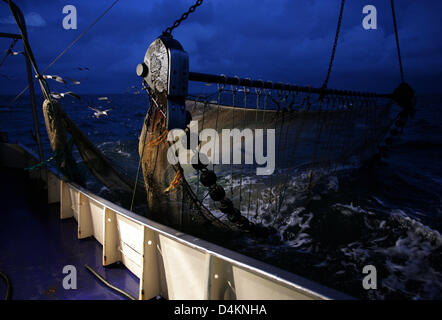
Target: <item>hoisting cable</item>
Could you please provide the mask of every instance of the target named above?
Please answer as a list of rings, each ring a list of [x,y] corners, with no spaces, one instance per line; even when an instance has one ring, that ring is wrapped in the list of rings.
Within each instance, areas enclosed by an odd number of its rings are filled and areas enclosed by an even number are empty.
[[[119,0],[115,0],[99,17],[95,20],[74,40],[58,55],[54,58],[50,64],[42,71],[43,74],[50,68],[74,45],[96,24],[97,24],[102,17],[114,6],[116,5]],[[29,86],[27,86],[11,101],[11,105],[22,95],[28,90]]]
[[[198,6],[200,6],[203,2],[203,0],[197,0],[195,4],[189,8],[187,12],[183,13],[181,17],[175,21],[172,25],[164,30],[162,34],[166,36],[172,36],[172,31],[180,25],[182,21],[186,20],[188,18],[189,14],[194,12]]]
[[[12,14],[20,31],[21,36],[23,43],[25,53],[28,58],[30,63],[33,68],[39,82],[42,92],[46,99],[51,100],[49,94],[50,90],[46,81],[39,72],[38,67],[36,63],[35,58],[30,47],[27,36],[26,25],[24,17],[20,10],[13,2],[9,0],[5,0],[8,4],[10,8]]]
[[[404,79],[403,65],[402,64],[401,54],[399,41],[397,24],[395,10],[394,4],[394,0],[391,0],[392,15],[393,19],[394,29],[396,42],[398,58],[400,68],[401,80],[403,82],[405,82]]]
[[[331,71],[333,65],[336,49],[340,31],[342,20],[343,12],[344,8],[345,0],[342,0],[341,3],[340,11],[335,37],[329,64],[327,73],[326,78],[323,84],[322,88],[327,88],[328,82],[330,77]]]
[[[103,277],[99,274],[91,267],[87,264],[86,263],[85,267],[88,271],[92,273],[95,277],[108,287],[113,290],[126,297],[131,300],[137,300],[137,299],[125,291],[115,286],[109,282]]]
[[[142,150],[139,161],[138,163],[136,176],[133,190],[130,208],[130,212],[131,210],[132,212],[134,203],[139,177],[142,161],[146,144],[146,140],[148,132],[148,128],[150,124],[152,109],[152,102],[154,99],[149,89],[146,85],[146,83],[143,83],[143,86],[145,89],[150,98],[148,111],[147,112],[147,116],[145,120],[145,125],[146,127],[143,139],[144,143],[143,144]]]

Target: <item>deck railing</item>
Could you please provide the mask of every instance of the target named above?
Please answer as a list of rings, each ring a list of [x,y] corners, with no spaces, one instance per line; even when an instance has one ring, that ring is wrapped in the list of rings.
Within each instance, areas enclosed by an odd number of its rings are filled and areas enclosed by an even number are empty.
[[[93,237],[103,246],[102,261],[104,266],[120,261],[139,279],[139,299],[149,299],[159,295],[168,299],[248,299],[252,300],[271,299],[349,299],[350,297],[301,277],[259,261],[165,226],[138,215],[94,194],[75,184],[62,180],[49,169],[46,176],[30,171],[31,178],[47,177],[48,193],[48,203],[60,202],[60,219],[74,218],[78,224],[77,234],[79,239]],[[0,143],[1,165],[5,166],[20,167],[30,166],[38,162],[32,154],[22,146],[12,144]]]

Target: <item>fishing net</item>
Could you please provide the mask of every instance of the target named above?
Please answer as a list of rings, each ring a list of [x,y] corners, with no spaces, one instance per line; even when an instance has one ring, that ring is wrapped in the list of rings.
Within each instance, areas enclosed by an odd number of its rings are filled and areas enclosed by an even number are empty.
[[[219,85],[217,91],[187,96],[186,107],[193,121],[186,128],[188,137],[196,132],[200,138],[203,131],[210,128],[216,131],[219,147],[207,153],[220,161],[198,170],[191,163],[169,164],[166,153],[173,143],[168,141],[164,113],[160,108],[151,108],[141,134],[139,152],[142,158],[143,174],[148,194],[149,211],[153,218],[186,230],[197,225],[212,225],[226,229],[268,234],[277,223],[283,223],[285,216],[290,214],[290,207],[304,205],[338,182],[338,177],[367,163],[378,151],[378,146],[396,120],[399,108],[388,99],[370,97],[322,95],[307,92],[263,90],[245,87],[233,87],[228,90]],[[257,175],[257,169],[263,167],[262,162],[258,164],[253,154],[257,143],[263,143],[264,155],[274,153],[275,164],[266,174]],[[246,137],[238,140],[222,134],[225,129],[238,129],[240,133],[250,129],[254,140],[247,146]],[[166,105],[165,95],[155,97],[157,105]],[[216,183],[201,183],[214,172]],[[202,150],[210,140],[201,139],[196,150]],[[240,152],[241,163],[234,164],[234,152]],[[269,131],[273,130],[274,141],[265,139]],[[220,201],[215,193],[219,192],[226,196]],[[230,149],[222,149],[226,142]],[[265,133],[261,136],[256,134],[261,130]],[[224,190],[215,192],[215,187]],[[226,164],[222,158],[230,159]],[[226,208],[231,201],[231,208]]]
[[[45,100],[43,104],[43,112],[48,135],[52,150],[56,156],[57,166],[66,178],[82,185],[84,181],[77,164],[72,155],[72,148],[68,148],[67,135],[69,133],[81,156],[84,164],[98,180],[110,190],[116,194],[120,195],[124,202],[128,202],[134,191],[135,197],[140,202],[145,200],[145,195],[144,186],[141,185],[134,190],[135,181],[117,169],[96,147],[68,116],[57,101],[53,101]]]

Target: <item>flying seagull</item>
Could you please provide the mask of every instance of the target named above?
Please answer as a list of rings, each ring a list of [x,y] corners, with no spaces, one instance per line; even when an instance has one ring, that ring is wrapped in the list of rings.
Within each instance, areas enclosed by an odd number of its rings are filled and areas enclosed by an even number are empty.
[[[113,109],[108,109],[103,111],[92,107],[90,106],[88,106],[90,109],[94,111],[94,115],[98,120],[101,115],[109,116],[108,115],[108,111],[112,110]]]
[[[24,52],[22,51],[17,51],[9,50],[9,53],[13,55],[14,56],[21,55],[19,54],[24,54]]]
[[[41,76],[45,79],[51,79],[56,81],[60,83],[66,84],[66,81],[64,79],[57,75],[43,75]]]
[[[50,94],[54,99],[58,99],[63,98],[67,95],[69,95],[77,99],[81,99],[81,97],[74,93],[70,91],[62,93],[52,92]]]
[[[81,84],[80,83],[80,81],[74,80],[70,78],[66,78],[72,82],[72,84],[77,85]]]
[[[102,97],[98,97],[98,100],[101,101],[105,101],[107,103],[111,103],[111,99],[107,98],[109,97],[104,96]]]

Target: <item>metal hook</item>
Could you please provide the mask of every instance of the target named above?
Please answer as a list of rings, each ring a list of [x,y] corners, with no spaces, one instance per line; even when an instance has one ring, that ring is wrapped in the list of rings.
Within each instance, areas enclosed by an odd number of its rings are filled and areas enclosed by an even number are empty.
[[[267,81],[270,83],[271,87],[270,89],[264,89],[264,92],[266,96],[272,95],[274,86],[272,81]]]
[[[232,84],[231,86],[232,90],[232,91],[236,93],[238,90],[240,83],[240,78],[238,76],[234,76],[235,80],[236,78],[238,83],[236,86]]]
[[[263,91],[264,87],[264,81],[261,79],[257,80],[262,83],[261,88],[257,87],[255,87],[255,92],[257,95],[261,95]]]
[[[250,89],[247,89],[249,88],[245,85],[243,86],[244,94],[247,95],[250,93]],[[247,81],[248,79],[251,84],[251,78],[246,78]]]
[[[227,79],[226,75],[224,74],[220,74],[220,76],[224,78],[224,83],[221,83],[223,84],[218,83],[218,89],[219,91],[223,91],[225,87]]]

